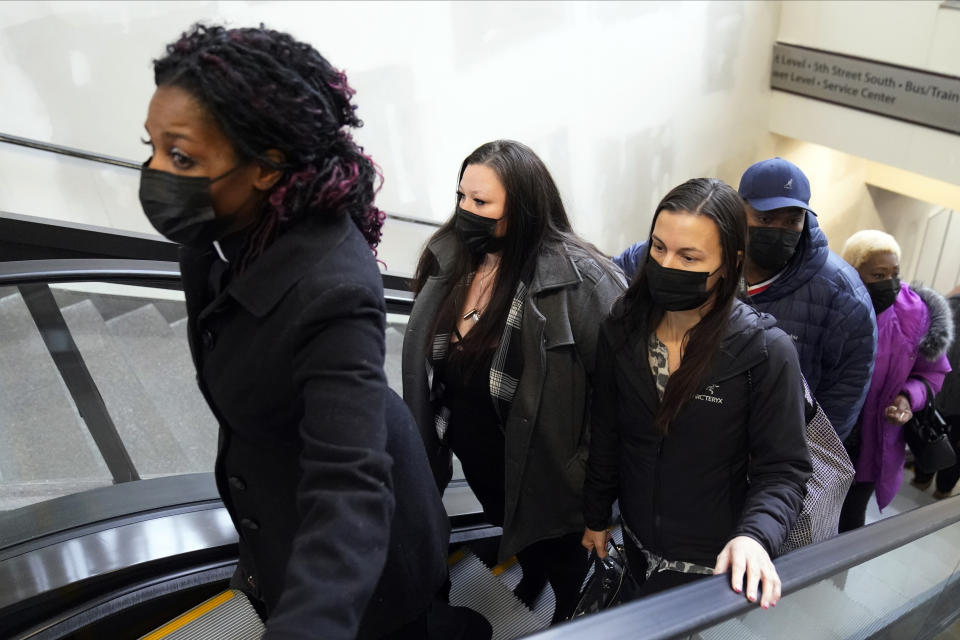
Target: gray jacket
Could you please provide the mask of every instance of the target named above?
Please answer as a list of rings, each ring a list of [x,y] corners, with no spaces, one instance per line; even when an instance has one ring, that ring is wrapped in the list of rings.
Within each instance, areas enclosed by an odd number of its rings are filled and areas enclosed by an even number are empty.
[[[593,371],[598,328],[626,286],[618,269],[609,262],[602,265],[596,259],[579,250],[560,245],[541,248],[526,301],[521,330],[524,367],[506,424],[506,486],[504,524],[499,556],[502,561],[536,541],[583,530],[582,492],[589,441],[590,377]],[[448,280],[458,240],[449,235],[434,239],[427,247],[436,256],[439,272],[428,279],[416,300],[406,328],[402,358],[404,399],[418,422],[437,481],[444,486],[449,479],[450,452],[436,434],[430,397],[428,352],[434,320],[450,286]]]

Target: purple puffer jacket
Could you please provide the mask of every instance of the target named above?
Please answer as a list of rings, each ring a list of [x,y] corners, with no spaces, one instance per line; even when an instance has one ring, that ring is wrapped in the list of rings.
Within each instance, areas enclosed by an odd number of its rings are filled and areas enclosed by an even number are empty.
[[[876,499],[881,510],[888,505],[899,490],[905,458],[905,444],[901,426],[889,424],[884,417],[884,411],[901,391],[909,397],[913,412],[921,410],[926,404],[926,390],[919,378],[926,379],[935,394],[941,388],[945,375],[951,370],[945,353],[953,337],[952,315],[945,299],[933,290],[922,287],[913,290],[904,283],[894,304],[877,316],[878,339],[876,360],[870,385],[860,417],[862,426],[860,452],[856,465],[856,482],[876,482]]]

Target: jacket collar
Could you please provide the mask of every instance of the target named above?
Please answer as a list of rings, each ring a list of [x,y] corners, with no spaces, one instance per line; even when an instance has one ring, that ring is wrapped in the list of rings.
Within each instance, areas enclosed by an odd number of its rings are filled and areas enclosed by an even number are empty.
[[[530,287],[530,293],[536,293],[568,286],[582,282],[583,278],[579,270],[570,256],[560,245],[547,245],[540,248]],[[440,274],[448,274],[453,268],[459,246],[459,242],[454,232],[450,231],[436,237],[428,243],[428,249],[434,254],[440,269]]]
[[[718,380],[738,374],[757,365],[767,357],[766,329],[776,326],[774,316],[760,312],[737,298],[733,304],[723,338],[707,375],[707,379]]]
[[[560,246],[542,248],[538,257],[531,285],[531,292],[536,293],[570,286],[582,282],[583,278],[570,255],[562,250]]]
[[[955,339],[955,321],[948,302],[944,297],[932,289],[915,282],[908,286],[904,283],[893,307],[900,318],[901,327],[905,328],[909,325],[917,336],[919,352],[929,361],[934,361],[946,352]],[[926,307],[927,314],[923,313],[922,307]],[[923,320],[924,316],[928,317],[928,321]],[[911,292],[917,296],[910,296]]]
[[[345,239],[354,223],[346,216],[338,216],[333,219],[309,219],[303,221],[275,240],[271,246],[242,273],[231,280],[224,293],[216,302],[218,303],[227,295],[233,298],[255,317],[262,317],[269,313],[290,289],[311,269]],[[198,251],[190,249],[185,250],[185,260],[212,259],[213,248]]]
[[[438,263],[441,274],[447,274],[451,272],[454,266],[458,245],[459,244],[454,231],[451,229],[443,233],[438,234],[429,241],[427,247],[434,255]]]

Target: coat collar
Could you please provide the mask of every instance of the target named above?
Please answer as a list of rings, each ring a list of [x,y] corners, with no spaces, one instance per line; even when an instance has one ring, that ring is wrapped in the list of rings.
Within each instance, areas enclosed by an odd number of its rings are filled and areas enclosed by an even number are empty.
[[[559,244],[541,246],[530,287],[531,294],[581,283],[583,278],[573,259]],[[452,231],[437,236],[428,243],[428,248],[436,258],[441,274],[448,274],[453,268],[459,246],[459,241]]]
[[[758,365],[767,357],[767,330],[775,326],[775,319],[768,314],[763,313],[735,298],[723,337],[705,378],[705,382],[714,382],[737,375]]]
[[[448,274],[454,267],[458,245],[458,241],[453,230],[447,230],[446,232],[438,234],[429,241],[427,247],[433,254],[437,261],[441,274]]]
[[[311,269],[345,239],[354,223],[346,216],[338,216],[333,219],[306,219],[275,240],[271,246],[243,272],[231,281],[223,294],[215,301],[219,304],[226,295],[232,297],[255,317],[262,317],[269,313],[290,289]],[[184,261],[214,260],[213,247],[202,250],[184,249]]]
[[[955,319],[947,300],[937,292],[918,283],[914,283],[909,287],[905,287],[915,292],[920,299],[926,306],[929,313],[929,325],[919,344],[920,353],[928,360],[933,361],[945,354],[955,339]]]
[[[563,250],[561,246],[554,246],[541,249],[531,283],[531,292],[536,293],[578,284],[583,280],[582,275],[569,254]]]

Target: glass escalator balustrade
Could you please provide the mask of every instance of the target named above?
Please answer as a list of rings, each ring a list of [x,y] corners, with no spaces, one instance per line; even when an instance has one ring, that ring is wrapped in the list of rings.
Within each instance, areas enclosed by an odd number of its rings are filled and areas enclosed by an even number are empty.
[[[960,608],[960,524],[954,524],[798,591],[786,594],[776,608],[767,611],[755,610],[691,636],[691,640],[723,640],[765,638],[781,640],[888,638],[931,638],[940,636],[939,622]]]
[[[71,337],[139,476],[144,478],[212,470],[216,451],[216,423],[195,384],[195,372],[185,337],[185,310],[181,291],[102,283],[50,284],[50,290]],[[45,347],[42,331],[17,288],[7,288],[0,299],[0,322],[4,328],[2,371],[5,392],[0,403],[0,436],[5,442],[0,451],[0,509],[9,509],[112,482],[107,463],[85,424],[50,350]],[[64,340],[61,349],[70,348]]]
[[[98,282],[49,284],[62,319],[140,479],[213,470],[216,453],[217,424],[196,384],[196,376],[186,337],[186,314],[182,291]],[[0,512],[112,483],[111,473],[66,384],[18,287],[0,287],[0,322],[4,335],[0,345],[0,456]],[[387,313],[385,370],[390,387],[402,394],[401,351],[407,316],[401,313]],[[479,509],[465,485],[459,463],[455,461],[454,485],[450,495],[456,514]]]

